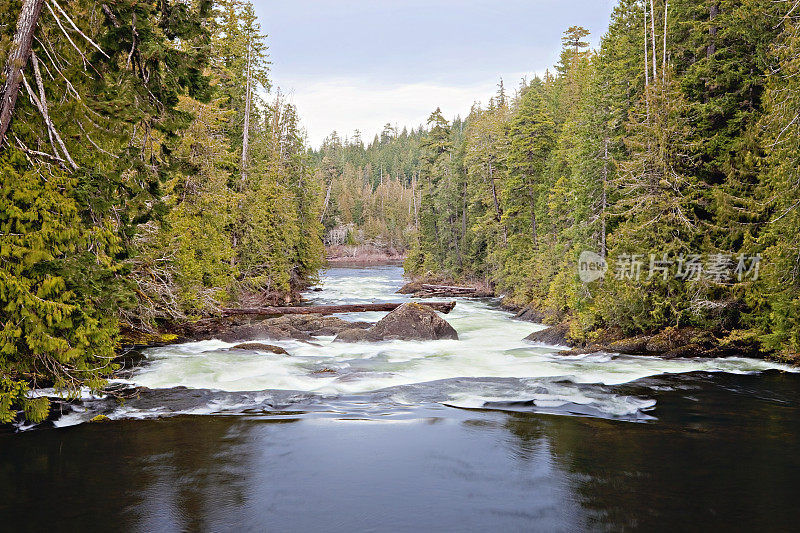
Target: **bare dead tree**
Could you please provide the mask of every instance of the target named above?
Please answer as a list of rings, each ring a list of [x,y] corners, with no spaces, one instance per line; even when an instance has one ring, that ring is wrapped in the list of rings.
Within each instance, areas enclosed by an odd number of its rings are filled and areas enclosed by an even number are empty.
[[[668,9],[668,0],[665,0],[664,9],[664,23],[663,46],[662,69],[662,75],[665,76],[667,59],[667,31]]]
[[[22,78],[22,72],[27,64],[32,51],[33,37],[44,2],[44,0],[24,0],[20,13],[14,38],[3,73],[6,80],[0,92],[0,144],[4,143],[13,114]]]
[[[655,23],[655,18],[654,1],[650,0],[650,7],[651,15],[650,19],[651,23],[652,53],[652,69],[653,79],[655,83],[657,80],[657,55],[656,46]]]
[[[322,223],[326,214],[330,199],[331,190],[333,183],[333,179],[331,179],[330,183],[329,183],[324,201],[323,207],[320,216],[320,223]]]
[[[247,165],[248,157],[249,135],[250,124],[251,102],[251,59],[250,44],[248,42],[246,81],[245,106],[244,118],[243,139],[241,165],[242,181],[247,180]]]
[[[645,87],[649,86],[649,75],[648,42],[647,15],[648,11],[647,6],[647,0],[644,0],[643,4],[644,22],[644,63],[645,83]]]

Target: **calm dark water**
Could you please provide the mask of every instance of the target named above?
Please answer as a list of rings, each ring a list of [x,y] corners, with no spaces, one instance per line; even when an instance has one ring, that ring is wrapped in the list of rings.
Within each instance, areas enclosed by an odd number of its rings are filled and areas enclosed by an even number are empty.
[[[227,349],[232,345],[211,340],[148,351],[147,364],[130,372],[130,384],[147,387],[121,405],[110,399],[87,400],[49,427],[0,435],[0,531],[564,531],[677,530],[794,531],[800,527],[797,481],[800,477],[800,375],[778,365],[749,360],[674,360],[594,354],[573,358],[557,355],[558,348],[525,343],[522,339],[537,325],[516,321],[490,301],[461,301],[447,318],[459,332],[459,341],[366,343],[354,345],[318,338],[316,344],[282,342],[291,356]],[[312,294],[319,303],[404,300],[393,292],[402,284],[402,270],[395,267],[332,270],[326,273],[324,291]],[[111,423],[84,423],[97,414],[109,415]]]
[[[125,420],[0,436],[0,512],[5,530],[246,531],[519,531],[642,530],[795,530],[800,522],[797,487],[800,470],[800,378],[794,374],[770,371],[755,375],[697,373],[649,378],[615,388],[622,394],[655,394],[657,403],[647,423],[524,412],[524,405],[511,406],[517,411],[469,410],[433,405],[366,418],[337,414],[336,403],[314,413],[290,412],[228,416],[183,416],[150,420]]]

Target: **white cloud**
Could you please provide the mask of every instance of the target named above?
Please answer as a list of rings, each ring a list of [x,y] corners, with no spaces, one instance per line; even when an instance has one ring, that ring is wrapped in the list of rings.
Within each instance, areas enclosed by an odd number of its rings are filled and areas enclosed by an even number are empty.
[[[497,91],[498,79],[466,86],[449,86],[426,82],[405,84],[393,86],[382,86],[355,78],[329,79],[297,84],[293,89],[281,89],[286,93],[288,101],[296,105],[303,125],[307,131],[310,145],[316,147],[335,129],[341,137],[350,136],[357,128],[360,132],[366,144],[383,130],[386,123],[409,128],[424,124],[431,112],[439,106],[446,118],[451,119],[457,115],[466,116],[475,101],[487,102]],[[512,94],[523,74],[505,78],[508,94]]]

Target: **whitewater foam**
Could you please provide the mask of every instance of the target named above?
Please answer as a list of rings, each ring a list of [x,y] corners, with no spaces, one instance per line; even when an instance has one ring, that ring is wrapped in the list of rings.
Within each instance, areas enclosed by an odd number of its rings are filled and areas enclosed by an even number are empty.
[[[437,401],[455,406],[507,409],[509,402],[528,402],[537,409],[565,410],[565,406],[577,407],[578,411],[594,410],[613,416],[631,416],[652,409],[653,400],[596,392],[590,394],[570,384],[619,385],[650,376],[698,371],[740,373],[758,372],[770,369],[795,370],[790,367],[765,361],[741,358],[713,359],[666,359],[605,353],[565,356],[557,354],[559,347],[526,342],[523,338],[544,326],[513,319],[510,314],[497,308],[495,301],[459,299],[455,308],[446,318],[458,332],[460,339],[422,342],[392,341],[373,343],[333,343],[333,337],[317,337],[315,345],[293,341],[268,341],[287,349],[289,356],[255,351],[229,350],[235,343],[212,340],[156,348],[145,351],[148,364],[137,370],[129,379],[130,384],[156,389],[183,387],[229,392],[262,391],[296,391],[306,394],[330,397],[358,394],[459,378],[480,378],[487,379],[524,378],[511,388],[488,393],[468,380]],[[313,303],[327,304],[383,301],[406,302],[410,297],[394,293],[402,284],[402,270],[395,267],[366,269],[331,269],[322,277],[323,291],[311,294]],[[340,314],[346,320],[380,320],[386,313]],[[227,406],[211,404],[190,411],[197,414],[225,412]],[[235,411],[244,407],[235,401],[229,408]],[[555,379],[564,385],[553,386]]]

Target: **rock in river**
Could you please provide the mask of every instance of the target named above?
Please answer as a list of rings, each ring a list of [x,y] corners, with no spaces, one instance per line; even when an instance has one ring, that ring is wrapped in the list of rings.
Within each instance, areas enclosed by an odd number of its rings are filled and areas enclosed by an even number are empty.
[[[252,343],[243,343],[235,345],[231,349],[258,351],[271,352],[271,353],[288,355],[288,352],[283,348],[279,346],[269,344],[250,342]]]
[[[357,342],[361,340],[372,342],[387,340],[423,340],[458,339],[458,335],[454,328],[431,308],[417,303],[405,303],[388,314],[376,324],[365,332],[356,333],[352,330],[346,330],[339,335],[336,340],[347,342]]]

